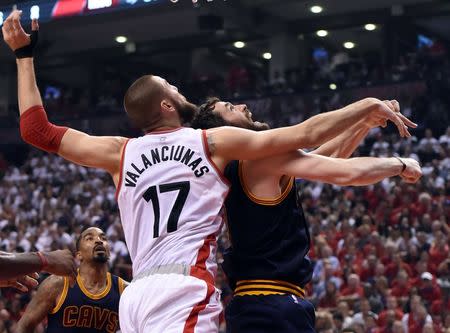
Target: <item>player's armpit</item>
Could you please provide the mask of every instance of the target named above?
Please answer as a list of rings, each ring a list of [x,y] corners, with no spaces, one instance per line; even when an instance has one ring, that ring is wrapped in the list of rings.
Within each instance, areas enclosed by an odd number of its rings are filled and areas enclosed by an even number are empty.
[[[64,278],[52,275],[43,282],[27,307],[25,312],[18,323],[17,329],[17,333],[33,333],[35,328],[47,315],[56,305],[57,301],[63,290],[64,286]]]
[[[82,132],[70,128],[64,135],[57,153],[63,158],[80,165],[104,169],[113,175],[119,171],[122,150],[127,139],[123,137],[105,136],[92,136]]]

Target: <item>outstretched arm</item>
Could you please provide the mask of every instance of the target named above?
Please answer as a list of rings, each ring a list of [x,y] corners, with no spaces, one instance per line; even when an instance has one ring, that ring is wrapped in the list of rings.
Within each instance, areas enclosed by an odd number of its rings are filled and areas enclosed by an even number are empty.
[[[18,79],[18,92],[21,134],[24,141],[45,151],[57,153],[64,158],[81,165],[105,169],[113,175],[119,174],[121,151],[127,138],[117,137],[101,137],[93,136],[68,128],[56,126],[50,123],[47,118],[36,82],[33,60],[32,56],[19,59],[17,59]],[[25,32],[20,24],[21,11],[13,11],[5,21],[2,28],[4,38],[9,47],[14,51],[30,44],[30,37]],[[33,31],[38,29],[37,21],[33,21]]]
[[[76,265],[72,253],[68,250],[58,250],[50,252],[15,253],[0,252],[0,280],[8,280],[22,277],[27,274],[35,272],[45,271],[52,274],[65,275],[75,277],[76,275]]]
[[[48,313],[52,311],[57,304],[59,298],[65,286],[64,278],[54,276],[50,276],[43,282],[27,307],[25,312],[18,323],[17,329],[17,333],[33,333],[37,325],[44,320]]]
[[[380,158],[366,157],[345,159],[333,158],[307,153],[300,151],[295,151],[282,156],[278,156],[270,160],[266,160],[266,164],[269,169],[270,174],[282,176],[286,175],[309,180],[344,186],[363,186],[373,184],[386,178],[399,175],[407,182],[415,183],[421,177],[422,173],[419,164],[415,160],[407,158],[402,159],[394,158]],[[405,164],[405,168],[403,171],[403,164]]]
[[[301,148],[317,147],[329,141],[349,128],[358,121],[369,116],[379,119],[390,120],[396,124],[402,136],[410,136],[406,125],[413,127],[416,125],[400,114],[392,110],[379,100],[371,98],[367,98],[335,111],[329,112],[317,115],[297,125],[283,128],[260,132],[256,132],[235,128],[225,127],[207,130],[209,149],[215,161],[220,165],[226,164],[229,160],[237,159],[244,160],[252,160],[283,153]],[[216,159],[223,160],[217,162]]]
[[[371,128],[380,127],[386,127],[386,120],[372,115],[369,115],[360,120],[344,132],[330,141],[310,152],[314,154],[332,157],[343,158],[349,158],[367,135]],[[395,100],[386,100],[382,102],[394,112],[400,112],[400,104]]]

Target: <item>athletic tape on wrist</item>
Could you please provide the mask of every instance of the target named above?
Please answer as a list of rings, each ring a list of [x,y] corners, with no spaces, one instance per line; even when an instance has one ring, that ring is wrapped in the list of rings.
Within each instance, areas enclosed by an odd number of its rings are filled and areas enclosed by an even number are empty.
[[[17,59],[27,58],[31,58],[33,57],[34,49],[38,41],[38,30],[36,30],[31,32],[30,37],[31,43],[14,51],[15,54]]]

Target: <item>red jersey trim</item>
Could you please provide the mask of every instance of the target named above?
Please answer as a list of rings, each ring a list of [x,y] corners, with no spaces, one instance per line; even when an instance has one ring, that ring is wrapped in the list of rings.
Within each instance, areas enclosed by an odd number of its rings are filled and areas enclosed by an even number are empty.
[[[127,140],[124,145],[121,156],[120,165],[119,181],[116,189],[115,198],[117,202],[118,198],[122,184],[123,172],[124,157],[126,148],[128,143],[129,143],[130,139],[127,139]]]

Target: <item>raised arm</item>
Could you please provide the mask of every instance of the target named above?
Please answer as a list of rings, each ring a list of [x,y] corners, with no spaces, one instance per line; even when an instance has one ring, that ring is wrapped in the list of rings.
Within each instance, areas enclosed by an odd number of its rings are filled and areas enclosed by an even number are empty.
[[[422,175],[421,169],[417,161],[407,158],[381,158],[365,157],[345,159],[333,158],[307,153],[300,151],[290,152],[290,153],[278,156],[270,160],[266,159],[266,166],[270,174],[282,176],[286,175],[309,180],[344,186],[363,186],[376,183],[386,178],[394,176],[401,176],[406,182],[415,183]]]
[[[19,321],[17,327],[17,333],[33,333],[37,325],[43,321],[47,315],[49,313],[54,309],[64,288],[68,288],[67,283],[62,277],[50,276],[43,282],[27,307],[25,312]]]
[[[127,138],[117,137],[101,137],[93,136],[68,128],[56,126],[49,122],[46,115],[36,81],[32,53],[31,55],[17,59],[18,79],[18,93],[20,117],[20,126],[22,138],[28,143],[40,149],[50,152],[57,153],[64,158],[80,165],[101,168],[107,171],[115,177],[119,174],[121,151]],[[21,11],[14,11],[5,21],[2,28],[4,40],[14,52],[31,44],[30,36],[25,33],[20,23]],[[37,21],[32,21],[33,31],[38,31]]]

